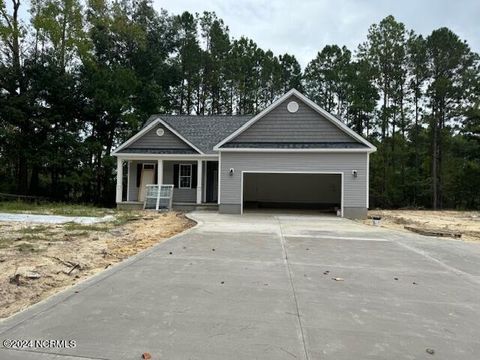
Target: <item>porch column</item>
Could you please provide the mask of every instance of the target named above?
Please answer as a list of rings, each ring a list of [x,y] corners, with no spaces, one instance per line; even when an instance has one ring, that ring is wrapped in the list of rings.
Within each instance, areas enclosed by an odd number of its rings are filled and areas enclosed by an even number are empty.
[[[162,159],[158,159],[157,172],[157,184],[159,185],[163,185],[163,161]]]
[[[202,202],[202,160],[197,160],[197,198],[196,202],[197,204],[201,204]]]
[[[123,159],[117,157],[117,175],[116,194],[116,200],[117,204],[122,202],[123,182]]]
[[[127,202],[130,201],[130,188],[131,184],[130,183],[131,165],[131,161],[127,161]]]

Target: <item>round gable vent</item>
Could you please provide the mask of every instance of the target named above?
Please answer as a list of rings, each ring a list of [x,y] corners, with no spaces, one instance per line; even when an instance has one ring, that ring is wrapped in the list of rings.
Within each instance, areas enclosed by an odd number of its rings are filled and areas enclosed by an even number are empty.
[[[299,107],[298,103],[295,101],[290,101],[287,105],[287,109],[290,113],[294,113],[298,111]]]
[[[159,127],[156,131],[157,136],[163,136],[165,132],[164,133],[164,129],[160,128]]]

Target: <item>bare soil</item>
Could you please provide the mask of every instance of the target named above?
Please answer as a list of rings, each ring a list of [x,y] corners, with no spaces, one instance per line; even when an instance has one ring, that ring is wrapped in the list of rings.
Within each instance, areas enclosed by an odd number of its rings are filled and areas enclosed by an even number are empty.
[[[61,290],[95,274],[133,255],[193,226],[194,222],[178,212],[159,213],[144,211],[119,214],[115,222],[90,225],[84,225],[72,223],[57,225],[31,224],[12,222],[0,222],[0,318],[5,318]]]
[[[365,220],[366,224],[372,225],[372,216],[381,216],[381,226],[396,229],[404,229],[405,226],[409,226],[431,230],[448,231],[453,231],[461,233],[461,239],[467,241],[480,241],[480,211],[446,211],[412,210],[373,210],[368,212],[369,219]]]

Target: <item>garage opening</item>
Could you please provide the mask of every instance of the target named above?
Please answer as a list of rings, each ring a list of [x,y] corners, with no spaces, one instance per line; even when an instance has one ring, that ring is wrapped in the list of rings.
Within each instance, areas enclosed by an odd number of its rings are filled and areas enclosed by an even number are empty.
[[[247,211],[250,209],[307,209],[325,213],[337,214],[337,211],[341,211],[342,205],[342,178],[341,174],[311,173],[257,173],[243,172],[243,209]]]

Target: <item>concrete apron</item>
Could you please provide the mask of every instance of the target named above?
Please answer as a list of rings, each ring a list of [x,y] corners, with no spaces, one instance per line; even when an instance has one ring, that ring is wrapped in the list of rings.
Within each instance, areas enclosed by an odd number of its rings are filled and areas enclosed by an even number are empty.
[[[90,359],[136,359],[146,350],[156,359],[393,359],[431,358],[426,349],[434,349],[436,359],[477,359],[480,352],[480,304],[480,286],[477,282],[480,272],[477,265],[480,258],[480,247],[456,241],[432,239],[365,226],[345,219],[307,215],[251,213],[241,216],[207,213],[192,213],[201,222],[196,228],[142,253],[0,324],[0,339],[75,339],[78,346],[70,349],[24,349],[20,351],[0,349],[0,359],[68,359],[72,356]]]

